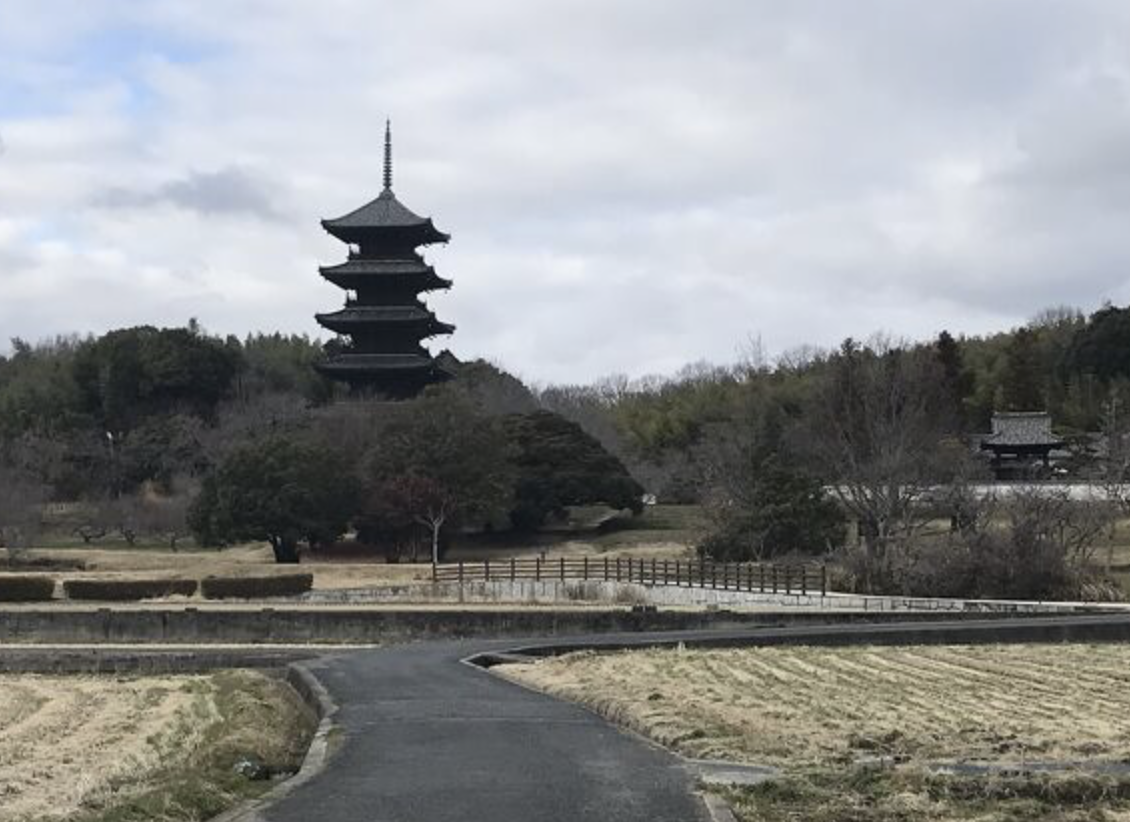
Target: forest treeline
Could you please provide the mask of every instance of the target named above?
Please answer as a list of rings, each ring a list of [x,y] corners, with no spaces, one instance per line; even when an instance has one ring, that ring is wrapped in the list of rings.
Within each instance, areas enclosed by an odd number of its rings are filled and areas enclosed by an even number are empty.
[[[921,489],[942,484],[952,489],[946,515],[979,540],[959,486],[986,474],[968,444],[970,434],[987,431],[994,410],[1049,410],[1062,437],[1079,448],[1075,472],[1110,479],[1114,460],[1095,461],[1087,448],[1093,432],[1122,432],[1121,411],[1130,401],[1130,309],[1107,305],[1088,316],[1065,307],[1045,311],[1022,327],[986,337],[944,333],[929,342],[904,343],[878,337],[828,350],[800,349],[770,361],[753,346],[735,365],[694,365],[673,376],[635,379],[614,376],[586,386],[528,386],[489,362],[444,360],[458,378],[411,403],[376,406],[346,402],[311,366],[324,355],[320,341],[293,335],[212,336],[193,323],[183,328],[140,327],[32,344],[14,339],[10,356],[0,357],[0,520],[12,520],[30,501],[112,501],[116,519],[141,518],[139,494],[183,501],[152,516],[173,532],[191,523],[201,540],[251,537],[221,504],[220,483],[270,474],[287,483],[291,468],[272,455],[285,451],[312,476],[349,474],[356,482],[334,492],[353,501],[333,525],[296,521],[285,540],[331,540],[347,526],[378,535],[424,527],[438,543],[438,521],[496,523],[501,512],[513,526],[530,528],[599,489],[621,508],[645,491],[662,501],[703,503],[712,525],[699,550],[716,557],[763,557],[785,552],[818,553],[847,544],[849,518],[867,556],[862,587],[909,587],[923,568],[898,570],[899,581],[880,580],[894,548],[921,523]],[[442,448],[432,447],[446,426],[481,432]],[[479,504],[452,505],[454,485],[481,488]],[[493,479],[447,471],[448,465],[494,465]],[[436,517],[410,513],[416,508],[440,511]]]

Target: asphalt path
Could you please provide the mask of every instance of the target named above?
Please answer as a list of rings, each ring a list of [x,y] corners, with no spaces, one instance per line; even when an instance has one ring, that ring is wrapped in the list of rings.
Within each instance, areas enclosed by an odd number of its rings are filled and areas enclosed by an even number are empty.
[[[583,708],[532,692],[465,662],[469,656],[503,654],[516,649],[538,654],[593,646],[608,649],[684,642],[689,645],[726,646],[791,643],[804,644],[1079,641],[1130,641],[1130,617],[1039,618],[929,623],[781,627],[729,632],[686,632],[521,640],[428,642],[336,655],[309,665],[339,706],[335,720],[345,738],[326,769],[260,814],[271,822],[448,822],[693,822],[706,818],[692,775],[680,759],[637,736],[618,729]]]
[[[677,757],[640,738],[613,727],[585,709],[538,694],[461,662],[471,652],[515,644],[478,642],[422,643],[322,660],[310,667],[340,707],[334,721],[344,730],[344,742],[325,771],[260,815],[271,822],[448,822],[610,822],[689,822],[706,819],[691,776]]]

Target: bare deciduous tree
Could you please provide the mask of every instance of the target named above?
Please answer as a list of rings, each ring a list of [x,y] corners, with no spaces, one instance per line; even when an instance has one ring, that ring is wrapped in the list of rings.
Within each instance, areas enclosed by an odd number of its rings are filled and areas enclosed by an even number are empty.
[[[893,543],[911,544],[929,516],[920,503],[930,487],[945,479],[945,444],[957,432],[937,360],[927,350],[902,348],[881,337],[863,346],[849,339],[827,362],[821,380],[809,406],[798,448],[807,452],[815,468],[830,480],[832,493],[858,525],[865,552],[867,574],[882,579],[890,576]],[[864,582],[870,588],[877,580],[868,579]]]
[[[47,497],[47,489],[26,473],[0,466],[0,547],[6,548],[9,561],[14,560],[18,554],[31,545],[39,535],[42,525],[41,508]]]

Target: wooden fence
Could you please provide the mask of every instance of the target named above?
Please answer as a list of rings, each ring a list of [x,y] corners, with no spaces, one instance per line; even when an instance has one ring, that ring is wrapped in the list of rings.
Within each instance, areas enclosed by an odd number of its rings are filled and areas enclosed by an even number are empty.
[[[433,582],[527,581],[606,581],[627,582],[650,586],[669,586],[768,593],[827,594],[827,574],[825,565],[769,563],[717,563],[706,560],[678,560],[617,558],[529,558],[474,562],[441,563],[433,566]]]

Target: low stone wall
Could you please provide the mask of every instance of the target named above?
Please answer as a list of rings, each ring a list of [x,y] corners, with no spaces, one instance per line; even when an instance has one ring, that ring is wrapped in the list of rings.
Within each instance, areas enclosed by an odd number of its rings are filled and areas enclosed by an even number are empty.
[[[281,669],[293,662],[313,657],[312,651],[279,649],[259,650],[253,648],[212,650],[204,649],[186,650],[164,649],[159,650],[96,647],[74,648],[16,647],[0,648],[0,673],[75,674],[173,674],[237,668]]]
[[[128,644],[195,645],[379,644],[428,639],[484,637],[535,637],[712,629],[742,629],[818,623],[928,620],[951,615],[925,612],[897,614],[893,612],[807,611],[795,609],[744,613],[721,610],[636,612],[626,609],[573,608],[566,609],[391,609],[292,607],[239,608],[208,606],[197,608],[131,607],[122,609],[57,607],[0,609],[0,656],[18,652],[20,644],[95,645]]]
[[[133,608],[125,609],[27,608],[0,610],[0,644],[39,643],[78,644],[156,643],[163,644],[217,644],[382,643],[431,638],[494,636],[552,636],[566,634],[679,630],[719,627],[747,627],[766,623],[764,618],[746,614],[673,612],[635,613],[623,609],[529,610],[378,610],[331,608],[200,608]]]
[[[757,592],[668,586],[650,586],[616,581],[501,580],[487,582],[443,583],[312,591],[301,599],[312,604],[376,604],[445,602],[466,603],[523,603],[540,604],[593,603],[628,605],[777,608],[800,608],[827,611],[966,613],[995,614],[1057,614],[1130,610],[1128,605],[1100,603],[1077,603],[872,596],[832,593],[825,596],[814,594]]]

